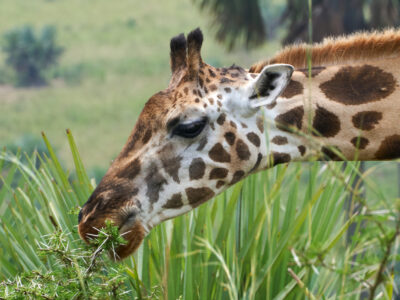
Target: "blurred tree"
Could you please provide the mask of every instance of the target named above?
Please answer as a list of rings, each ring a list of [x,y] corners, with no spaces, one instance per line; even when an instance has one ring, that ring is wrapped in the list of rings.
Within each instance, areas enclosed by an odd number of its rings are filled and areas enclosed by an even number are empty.
[[[266,34],[266,30],[259,5],[258,0],[205,0],[192,0],[198,3],[201,9],[207,8],[213,14],[214,18],[213,26],[216,26],[216,34],[217,40],[224,42],[230,50],[233,48],[241,37],[244,44],[248,49],[262,44],[265,40]]]
[[[31,26],[26,25],[22,27],[14,29],[5,34],[5,42],[3,48],[7,55],[6,62],[15,70],[17,77],[17,85],[23,86],[42,85],[46,83],[44,77],[43,71],[56,63],[62,52],[62,48],[57,46],[55,41],[56,33],[55,28],[50,26],[45,26],[41,31],[39,35],[35,34]]]
[[[325,36],[337,35],[354,32],[359,30],[376,29],[400,25],[400,0],[314,0],[312,6],[312,40],[319,43]],[[277,4],[273,1],[267,3],[267,0],[192,0],[199,4],[201,9],[208,9],[212,14],[217,32],[216,36],[218,40],[224,43],[231,49],[236,45],[244,41],[244,45],[248,48],[260,45],[267,39],[266,33],[271,20],[262,17],[260,6],[268,9]],[[306,0],[286,0],[286,6],[279,20],[280,25],[287,25],[287,32],[282,41],[285,44],[309,40],[308,35],[308,18],[309,8]]]
[[[381,28],[400,25],[400,13],[399,15],[400,1],[398,0],[372,0],[370,9],[371,13],[371,20],[370,24],[372,28]]]

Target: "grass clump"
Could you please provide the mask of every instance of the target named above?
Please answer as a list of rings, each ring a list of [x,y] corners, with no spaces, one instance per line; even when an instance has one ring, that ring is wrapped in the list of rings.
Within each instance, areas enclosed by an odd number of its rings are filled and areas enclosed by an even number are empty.
[[[384,165],[373,165],[361,173],[358,162],[279,165],[273,169],[253,175],[189,213],[156,226],[146,238],[136,253],[121,262],[113,262],[113,249],[124,242],[111,222],[92,239],[92,246],[85,246],[76,231],[78,209],[86,202],[96,183],[88,177],[71,133],[67,133],[76,172],[65,172],[45,135],[47,154],[27,156],[21,162],[22,154],[0,153],[0,279],[0,298],[63,298],[98,299],[127,297],[141,299],[276,299],[359,299],[362,294],[371,298],[390,299],[398,292],[400,274],[398,268],[400,240],[400,209],[396,196],[378,184],[376,175]],[[353,233],[350,238],[348,230],[351,226]]]

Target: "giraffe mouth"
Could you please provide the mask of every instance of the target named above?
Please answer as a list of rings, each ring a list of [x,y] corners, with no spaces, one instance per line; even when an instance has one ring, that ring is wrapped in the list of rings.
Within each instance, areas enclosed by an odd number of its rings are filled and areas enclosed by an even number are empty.
[[[127,208],[112,218],[113,223],[118,227],[120,235],[126,240],[126,244],[122,244],[114,248],[109,250],[109,254],[110,258],[116,261],[122,260],[136,251],[141,244],[144,238],[149,232],[149,228],[141,222],[136,208]],[[86,243],[91,244],[92,239],[96,237],[101,229],[109,218],[102,218],[104,219],[87,220],[83,219],[79,224],[78,231],[81,237]]]
[[[123,259],[134,253],[138,249],[142,242],[144,238],[148,233],[149,231],[146,225],[140,220],[139,215],[137,208],[133,207],[128,207],[121,212],[118,217],[119,219],[119,232],[121,236],[125,239],[127,243],[119,246],[114,251],[110,251],[111,258],[118,261]]]

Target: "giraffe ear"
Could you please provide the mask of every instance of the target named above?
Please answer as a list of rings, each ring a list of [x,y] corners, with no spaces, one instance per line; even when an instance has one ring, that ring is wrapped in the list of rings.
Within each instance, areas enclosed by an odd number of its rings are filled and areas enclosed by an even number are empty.
[[[251,95],[249,98],[251,107],[256,108],[270,103],[274,101],[284,90],[290,81],[294,68],[293,66],[286,64],[273,64],[265,67],[255,79],[253,85],[253,90]]]

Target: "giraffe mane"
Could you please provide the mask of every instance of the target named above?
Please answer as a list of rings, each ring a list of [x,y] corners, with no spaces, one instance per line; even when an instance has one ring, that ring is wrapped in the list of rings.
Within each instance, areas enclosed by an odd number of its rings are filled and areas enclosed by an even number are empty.
[[[345,36],[325,38],[321,43],[314,43],[311,47],[305,43],[287,46],[270,59],[259,62],[251,66],[249,71],[253,73],[259,73],[267,65],[277,63],[284,63],[293,65],[296,68],[307,68],[309,54],[311,48],[312,62],[312,66],[321,66],[341,64],[347,62],[365,61],[365,60],[399,56],[400,54],[400,29],[388,29],[384,31],[361,32]]]

